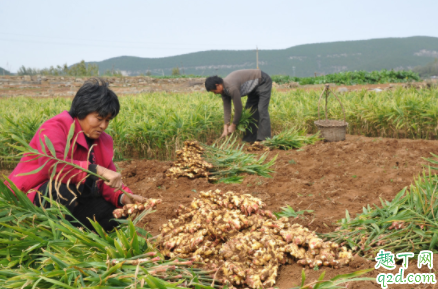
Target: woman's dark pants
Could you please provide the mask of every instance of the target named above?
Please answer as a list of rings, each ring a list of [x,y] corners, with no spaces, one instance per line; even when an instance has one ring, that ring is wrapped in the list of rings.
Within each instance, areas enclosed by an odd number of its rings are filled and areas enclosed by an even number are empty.
[[[101,196],[84,196],[77,190],[76,185],[70,184],[68,188],[66,184],[61,184],[58,192],[56,191],[54,182],[52,182],[52,190],[51,188],[52,199],[55,200],[66,207],[79,222],[89,229],[95,231],[88,219],[96,221],[102,226],[105,231],[110,231],[118,225],[118,222],[110,219],[114,219],[112,213],[116,208],[112,203],[108,202]],[[39,192],[44,195],[49,183],[47,182],[40,187]],[[81,227],[82,225],[73,220],[70,216],[66,216],[66,219],[70,221],[74,226]],[[34,204],[40,207],[41,205],[38,193],[35,197]],[[45,207],[50,206],[46,202]],[[77,198],[75,199],[75,194]]]

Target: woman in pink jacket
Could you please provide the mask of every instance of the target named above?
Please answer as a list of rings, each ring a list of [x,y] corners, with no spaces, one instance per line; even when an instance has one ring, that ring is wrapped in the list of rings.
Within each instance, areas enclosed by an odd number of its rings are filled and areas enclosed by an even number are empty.
[[[50,179],[55,161],[49,160],[46,164],[47,158],[36,159],[25,155],[9,177],[14,184],[27,195],[36,206],[47,205],[41,196],[51,196],[55,200],[67,207],[77,220],[86,227],[93,229],[88,219],[96,220],[108,232],[119,224],[113,220],[112,211],[126,204],[145,201],[143,197],[134,194],[123,184],[121,174],[117,173],[113,160],[113,140],[105,131],[109,123],[119,112],[120,106],[117,95],[108,88],[108,83],[100,79],[89,79],[78,91],[74,98],[69,112],[65,111],[43,123],[36,133],[30,143],[31,147],[41,152],[44,150],[50,152],[44,141],[46,135],[53,144],[58,159],[63,159],[69,132],[72,123],[75,127],[74,133],[66,160],[105,178],[108,182],[102,182],[96,177],[90,176],[86,179],[86,173],[74,167],[58,164],[55,169],[61,186],[56,190],[54,180],[50,184]],[[32,171],[45,164],[43,169],[35,174],[23,176],[17,175]],[[119,190],[123,189],[131,194],[130,199]],[[76,138],[76,145],[72,145]]]

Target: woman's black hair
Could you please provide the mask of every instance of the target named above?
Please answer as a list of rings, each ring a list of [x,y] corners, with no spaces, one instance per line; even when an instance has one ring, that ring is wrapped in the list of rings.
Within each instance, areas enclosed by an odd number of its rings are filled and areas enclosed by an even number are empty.
[[[117,96],[109,87],[109,83],[100,78],[91,78],[85,82],[77,92],[72,102],[69,113],[72,117],[76,117],[81,120],[91,113],[96,112],[102,117],[106,117],[110,114],[113,119],[119,113],[120,107],[119,101]]]
[[[206,90],[209,91],[216,90],[216,84],[222,84],[224,83],[222,78],[216,75],[217,76],[211,76],[206,79],[205,84]]]

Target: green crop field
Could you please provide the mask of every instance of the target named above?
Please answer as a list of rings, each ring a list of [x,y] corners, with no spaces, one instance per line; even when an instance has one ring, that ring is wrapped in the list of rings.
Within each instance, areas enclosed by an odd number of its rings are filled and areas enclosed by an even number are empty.
[[[277,83],[280,84],[292,82],[296,82],[302,85],[310,85],[317,84],[334,83],[340,85],[372,84],[393,83],[419,81],[420,77],[417,73],[410,71],[394,71],[383,70],[379,71],[374,71],[370,72],[366,71],[359,71],[343,72],[313,77],[294,77],[286,75],[276,75],[272,76],[272,80]]]
[[[114,139],[117,159],[134,157],[166,159],[172,159],[176,147],[180,147],[184,140],[195,139],[204,142],[210,142],[220,136],[223,123],[222,103],[220,98],[210,93],[179,94],[175,93],[154,93],[121,97],[121,112],[111,123],[107,131]],[[377,93],[368,91],[352,92],[339,95],[345,107],[348,129],[348,133],[382,137],[436,139],[438,118],[438,89],[427,89],[421,90],[399,88],[395,90]],[[16,153],[9,145],[12,141],[10,135],[15,134],[29,141],[42,122],[70,107],[71,100],[64,98],[43,99],[20,97],[2,99],[0,109],[0,155],[4,157]],[[310,133],[317,131],[313,123],[317,118],[319,91],[309,91],[297,90],[288,92],[273,92],[270,110],[273,131],[274,135],[291,127],[305,129]],[[334,98],[329,98],[329,116],[333,119],[342,119],[342,113],[339,105]]]
[[[62,215],[68,213],[67,209],[55,207],[45,210],[36,207],[17,189],[14,194],[0,181],[1,245],[0,250],[5,257],[1,263],[0,280],[9,288],[38,288],[86,288],[124,288],[144,285],[148,288],[222,288],[213,282],[215,270],[192,269],[192,261],[177,261],[164,259],[154,244],[144,241],[149,235],[144,229],[135,227],[136,221],[120,226],[119,230],[106,234],[97,223],[93,223],[96,234],[73,227]],[[174,93],[154,93],[120,97],[121,113],[111,122],[107,131],[115,140],[116,159],[133,158],[175,159],[175,148],[181,148],[184,140],[196,140],[209,143],[218,138],[222,131],[223,117],[221,98],[210,93],[202,92],[190,94]],[[377,236],[384,236],[387,248],[409,250],[410,243],[415,244],[415,254],[424,249],[436,251],[435,246],[438,235],[435,231],[438,225],[433,219],[436,214],[436,205],[435,190],[438,178],[424,178],[417,180],[408,193],[404,190],[390,203],[383,204],[381,208],[372,209],[369,205],[361,216],[353,219],[347,212],[340,231],[324,234],[324,238],[340,242],[348,242],[348,247],[354,250],[361,244],[360,255],[372,259],[375,255]],[[438,118],[438,89],[399,88],[378,92],[367,90],[337,94],[344,106],[350,134],[399,138],[426,139],[436,139]],[[19,153],[9,145],[18,143],[13,140],[13,134],[29,142],[38,128],[44,121],[70,107],[71,98],[44,98],[12,97],[0,99],[0,160],[2,166],[12,166],[17,160],[7,158]],[[316,132],[314,121],[318,119],[318,101],[321,91],[306,91],[300,89],[286,92],[273,91],[270,108],[274,138],[270,141],[280,147],[287,136],[295,139],[301,132],[291,133],[297,129],[311,133]],[[327,286],[320,288],[334,288],[336,284],[355,281],[370,281],[374,278],[355,278],[370,271],[364,270],[338,276],[329,281],[318,281]],[[339,103],[330,95],[328,115],[332,119],[342,119],[343,115]],[[400,233],[380,234],[388,230],[391,223],[400,227]],[[263,165],[265,154],[257,164],[270,172],[270,167],[276,158]],[[228,179],[237,178],[237,171],[233,170]],[[428,226],[429,231],[419,231],[418,227]],[[245,123],[250,115],[246,110],[243,118]],[[250,158],[245,152],[240,152],[241,158]],[[417,212],[425,217],[420,218],[410,212]],[[372,218],[376,219],[371,227],[368,223]],[[289,211],[295,214],[303,212],[295,212],[291,206]],[[303,269],[302,285],[306,279]],[[393,222],[396,212],[398,222]],[[407,245],[405,238],[412,241]],[[228,154],[236,155],[235,150]]]

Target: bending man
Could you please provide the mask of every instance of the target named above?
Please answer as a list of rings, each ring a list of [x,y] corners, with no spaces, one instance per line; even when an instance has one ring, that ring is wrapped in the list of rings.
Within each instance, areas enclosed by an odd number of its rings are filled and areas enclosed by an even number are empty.
[[[272,87],[272,81],[269,75],[257,69],[250,69],[234,71],[223,79],[217,76],[212,76],[207,78],[205,84],[206,90],[217,94],[221,94],[224,108],[224,129],[221,138],[234,132],[240,120],[242,113],[242,102],[241,97],[248,96],[245,108],[251,109],[252,115],[255,120],[246,130],[242,140],[247,142],[262,141],[271,136],[271,127],[269,114],[268,110]],[[231,101],[234,105],[234,115],[233,122],[230,124],[231,112]]]

